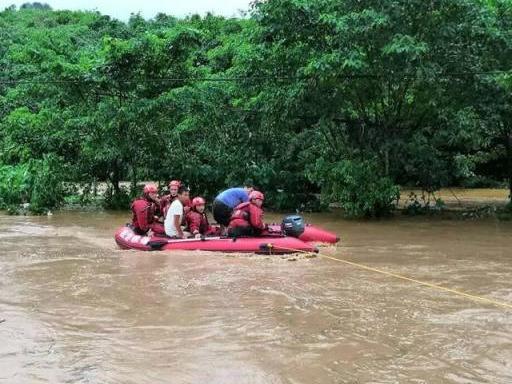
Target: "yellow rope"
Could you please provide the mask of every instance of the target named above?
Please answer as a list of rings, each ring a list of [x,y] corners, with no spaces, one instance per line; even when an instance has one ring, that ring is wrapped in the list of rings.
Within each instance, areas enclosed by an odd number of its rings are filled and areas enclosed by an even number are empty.
[[[445,287],[435,284],[419,280],[402,275],[367,266],[359,263],[337,258],[320,253],[315,253],[324,258],[346,264],[362,269],[378,273],[425,286],[442,291],[451,293],[477,301],[485,302],[491,304],[512,310],[512,304],[491,299],[484,297],[466,293],[461,291]],[[273,248],[278,249],[301,253],[312,254],[312,252],[296,249],[279,247],[274,245]]]

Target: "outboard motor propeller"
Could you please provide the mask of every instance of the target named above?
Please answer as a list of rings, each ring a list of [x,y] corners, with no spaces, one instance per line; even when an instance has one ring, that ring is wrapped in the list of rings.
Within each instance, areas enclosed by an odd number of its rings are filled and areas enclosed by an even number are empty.
[[[291,215],[284,218],[281,225],[282,230],[285,235],[298,238],[305,230],[305,225],[304,220],[301,216],[297,215]]]

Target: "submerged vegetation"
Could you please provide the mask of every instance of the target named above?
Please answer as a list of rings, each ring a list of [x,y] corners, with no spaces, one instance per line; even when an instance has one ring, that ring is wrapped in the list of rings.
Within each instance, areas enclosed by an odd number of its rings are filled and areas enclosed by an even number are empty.
[[[445,186],[512,186],[512,1],[449,0],[428,2],[420,0],[274,0],[254,2],[247,18],[226,18],[209,15],[179,19],[161,13],[149,21],[134,14],[126,24],[95,12],[55,11],[41,3],[26,4],[19,9],[11,6],[0,13],[0,208],[17,207],[25,202],[38,213],[67,202],[82,203],[94,200],[92,191],[100,181],[108,184],[103,200],[108,207],[126,207],[140,180],[184,179],[195,193],[210,197],[225,186],[252,181],[269,195],[268,202],[280,209],[316,209],[325,202],[337,201],[351,216],[380,216],[390,213],[398,197],[400,184],[431,193]],[[80,199],[68,196],[78,184],[85,193]],[[124,189],[120,181],[131,181],[132,189]],[[410,212],[420,212],[422,208],[411,204]]]

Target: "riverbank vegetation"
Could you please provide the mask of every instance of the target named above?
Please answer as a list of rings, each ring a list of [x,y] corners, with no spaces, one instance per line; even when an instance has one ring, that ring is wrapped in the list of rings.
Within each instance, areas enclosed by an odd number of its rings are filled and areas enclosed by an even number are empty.
[[[361,1],[353,0],[256,0],[245,17],[191,16],[181,20],[161,13],[149,21],[134,14],[126,24],[95,12],[56,11],[36,3],[0,11],[0,209],[27,203],[37,212],[58,207],[68,200],[85,203],[98,183],[106,182],[105,206],[126,208],[139,180],[183,179],[196,193],[210,198],[223,187],[251,181],[267,193],[269,204],[278,209],[317,209],[327,202],[338,202],[350,216],[381,216],[393,211],[402,185],[431,194],[445,186],[499,186],[512,188],[512,1],[449,0],[429,2],[418,0]],[[80,198],[69,197],[78,188],[87,193]],[[131,188],[122,187],[121,180],[130,180]]]

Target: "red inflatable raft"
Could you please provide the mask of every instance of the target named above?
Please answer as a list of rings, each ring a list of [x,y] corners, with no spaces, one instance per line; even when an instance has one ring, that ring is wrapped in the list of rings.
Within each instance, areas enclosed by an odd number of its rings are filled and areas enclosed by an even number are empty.
[[[326,230],[316,227],[310,224],[305,225],[304,232],[297,238],[305,242],[314,243],[323,243],[334,244],[339,242],[340,238],[335,234]],[[281,232],[281,225],[273,224],[269,226],[274,232]]]
[[[116,243],[123,249],[132,249],[144,251],[159,250],[167,251],[178,250],[198,250],[228,252],[254,253],[275,254],[292,253],[300,251],[303,252],[318,252],[318,249],[309,243],[297,238],[285,236],[275,236],[233,239],[229,238],[214,237],[201,239],[177,239],[175,240],[157,236],[142,236],[138,235],[128,226],[123,226],[116,231],[115,236]]]

